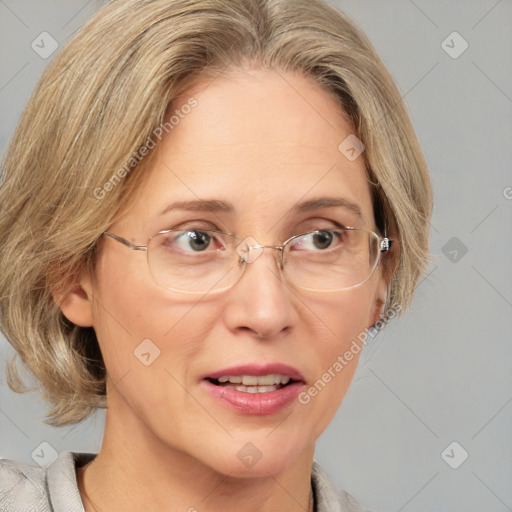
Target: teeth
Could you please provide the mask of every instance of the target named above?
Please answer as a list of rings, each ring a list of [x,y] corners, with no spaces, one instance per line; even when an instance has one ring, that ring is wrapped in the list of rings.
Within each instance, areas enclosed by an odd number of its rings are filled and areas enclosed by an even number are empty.
[[[224,376],[220,378],[219,377],[218,381],[222,383],[226,382],[237,383],[242,383],[242,376]]]
[[[220,383],[243,384],[242,388],[243,387],[250,386],[261,387],[268,386],[272,387],[280,384],[285,385],[291,380],[290,377],[276,374],[269,374],[271,375],[259,376],[250,376],[246,375],[242,376],[223,376],[218,379]]]
[[[269,386],[248,386],[242,385],[232,386],[228,384],[227,387],[232,387],[238,391],[242,392],[253,393],[262,393],[275,391],[279,389],[277,385]]]
[[[270,375],[262,377],[259,378],[255,376],[242,376],[242,384],[245,386],[255,386],[261,383],[262,385],[267,384],[273,384],[272,379],[273,375]],[[270,378],[272,382],[267,382],[268,378]]]

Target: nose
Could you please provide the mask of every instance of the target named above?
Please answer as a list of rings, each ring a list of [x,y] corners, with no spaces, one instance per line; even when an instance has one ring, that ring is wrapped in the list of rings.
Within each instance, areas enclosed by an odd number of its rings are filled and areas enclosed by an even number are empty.
[[[291,331],[297,319],[297,312],[294,303],[294,295],[280,273],[278,268],[279,254],[269,247],[261,250],[257,258],[246,264],[245,271],[237,283],[226,293],[226,305],[224,311],[224,320],[228,329],[235,334],[248,333],[257,338],[273,338]]]

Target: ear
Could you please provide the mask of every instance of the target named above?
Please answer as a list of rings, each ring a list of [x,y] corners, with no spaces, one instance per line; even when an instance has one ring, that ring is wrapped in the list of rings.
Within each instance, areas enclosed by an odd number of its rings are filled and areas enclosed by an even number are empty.
[[[383,314],[386,303],[387,295],[388,282],[384,275],[381,275],[377,289],[376,289],[373,306],[371,314],[371,320],[370,326],[374,326],[378,320],[380,320]]]
[[[93,327],[92,298],[90,283],[88,279],[82,279],[78,282],[74,279],[69,281],[61,286],[59,291],[52,292],[53,299],[59,307],[66,318],[71,322],[81,327]]]

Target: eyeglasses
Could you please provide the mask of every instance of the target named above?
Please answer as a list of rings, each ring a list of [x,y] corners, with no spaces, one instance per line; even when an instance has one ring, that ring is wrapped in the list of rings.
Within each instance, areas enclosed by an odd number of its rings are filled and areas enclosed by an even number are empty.
[[[251,236],[242,240],[230,233],[199,229],[161,231],[150,238],[145,246],[136,245],[121,237],[108,232],[103,233],[133,250],[146,252],[150,273],[157,284],[170,290],[187,293],[200,294],[225,291],[235,285],[243,274],[247,264],[254,262],[266,248],[277,250],[276,263],[281,276],[297,288],[322,292],[337,292],[357,287],[368,281],[374,272],[382,255],[391,249],[392,240],[365,229],[349,227],[318,230],[294,235],[278,246],[260,245]]]

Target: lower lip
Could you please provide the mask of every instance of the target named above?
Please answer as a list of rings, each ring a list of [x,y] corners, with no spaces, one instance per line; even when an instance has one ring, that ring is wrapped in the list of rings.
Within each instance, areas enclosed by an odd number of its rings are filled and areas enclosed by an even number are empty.
[[[241,414],[252,415],[269,415],[276,414],[295,401],[304,385],[302,382],[295,382],[277,390],[263,393],[250,393],[238,391],[229,387],[215,385],[215,384],[203,379],[202,384],[208,392],[216,398],[220,403],[228,408],[236,411]]]

